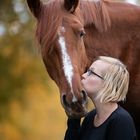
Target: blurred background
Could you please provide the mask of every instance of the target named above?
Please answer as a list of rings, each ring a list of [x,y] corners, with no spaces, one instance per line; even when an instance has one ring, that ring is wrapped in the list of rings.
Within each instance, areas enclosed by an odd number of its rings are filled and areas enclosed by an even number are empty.
[[[66,120],[67,118],[62,107],[61,106],[59,97],[59,93],[58,89],[53,81],[49,77],[46,71],[39,52],[37,42],[35,36],[36,21],[29,11],[25,0],[0,0],[0,140],[63,140],[66,127]],[[128,2],[139,4],[140,0],[129,0]]]

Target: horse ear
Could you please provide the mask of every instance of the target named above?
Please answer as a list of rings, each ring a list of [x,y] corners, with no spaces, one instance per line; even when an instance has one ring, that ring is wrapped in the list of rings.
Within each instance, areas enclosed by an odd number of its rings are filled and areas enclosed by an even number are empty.
[[[39,18],[41,12],[42,2],[39,0],[27,0],[27,5],[28,3],[29,8],[33,14],[36,18]]]
[[[64,0],[64,5],[65,9],[71,12],[71,13],[75,12],[76,9],[78,5],[79,1],[80,0]]]

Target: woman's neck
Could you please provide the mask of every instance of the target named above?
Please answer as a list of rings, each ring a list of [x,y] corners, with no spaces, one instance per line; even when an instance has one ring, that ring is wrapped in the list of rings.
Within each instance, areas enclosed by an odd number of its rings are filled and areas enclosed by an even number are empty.
[[[118,104],[114,102],[101,103],[96,101],[94,103],[96,111],[96,114],[94,120],[94,125],[96,126],[100,126],[106,119],[107,121],[107,119],[112,113],[113,112],[118,108]]]

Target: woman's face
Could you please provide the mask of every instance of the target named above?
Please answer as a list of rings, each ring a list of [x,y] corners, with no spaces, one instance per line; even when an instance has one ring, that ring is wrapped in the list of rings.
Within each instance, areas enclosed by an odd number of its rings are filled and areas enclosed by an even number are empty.
[[[95,60],[97,61],[93,62],[88,71],[82,75],[82,81],[81,81],[83,86],[87,93],[89,97],[93,98],[96,97],[96,93],[101,89],[104,82],[104,76],[106,72],[108,67],[109,67],[109,64],[101,60]]]

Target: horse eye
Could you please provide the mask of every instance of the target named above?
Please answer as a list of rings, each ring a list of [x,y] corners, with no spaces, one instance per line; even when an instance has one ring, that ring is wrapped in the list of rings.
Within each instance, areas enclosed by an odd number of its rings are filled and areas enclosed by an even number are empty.
[[[82,37],[86,34],[84,30],[81,30],[80,33],[80,37]]]

